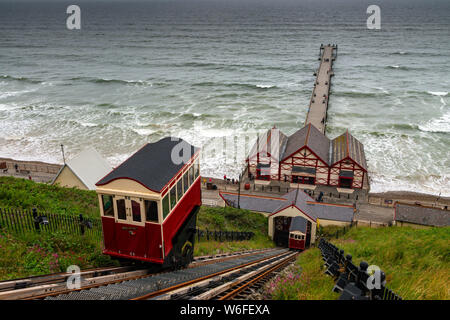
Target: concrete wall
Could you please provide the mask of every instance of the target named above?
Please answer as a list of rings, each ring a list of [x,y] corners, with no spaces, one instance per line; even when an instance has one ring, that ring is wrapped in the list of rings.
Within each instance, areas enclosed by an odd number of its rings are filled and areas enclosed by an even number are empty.
[[[352,223],[350,222],[337,221],[333,220],[318,219],[318,222],[319,226],[325,227],[326,226],[340,226],[345,227],[343,226],[348,226]]]

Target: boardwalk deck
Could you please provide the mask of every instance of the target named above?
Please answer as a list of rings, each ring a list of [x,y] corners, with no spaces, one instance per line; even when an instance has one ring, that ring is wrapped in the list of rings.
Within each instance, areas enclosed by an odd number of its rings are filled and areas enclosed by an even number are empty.
[[[325,134],[328,104],[331,81],[331,77],[333,74],[332,64],[337,52],[337,45],[326,45],[321,47],[321,55],[320,60],[321,60],[319,68],[316,74],[316,79],[305,123],[306,126],[310,123]]]

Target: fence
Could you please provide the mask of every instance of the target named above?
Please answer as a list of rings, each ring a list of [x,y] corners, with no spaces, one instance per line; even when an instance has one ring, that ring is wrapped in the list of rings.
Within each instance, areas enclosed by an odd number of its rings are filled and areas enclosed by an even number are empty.
[[[333,277],[336,282],[333,291],[342,293],[339,299],[342,300],[402,300],[402,298],[391,290],[385,287],[386,279],[385,275],[383,271],[374,269],[375,273],[371,274],[368,270],[369,266],[367,262],[362,261],[357,268],[352,262],[352,257],[349,253],[344,257],[344,250],[342,250],[322,238],[320,240],[318,248],[321,250],[326,269],[325,273]]]
[[[102,228],[100,219],[90,218],[86,218],[80,214],[79,216],[66,214],[52,213],[38,213],[36,209],[30,210],[24,210],[0,208],[0,230],[4,230],[18,234],[48,232],[60,232],[75,235],[80,235],[97,239],[102,239]]]
[[[249,240],[254,236],[253,232],[226,231],[215,231],[217,230],[212,231],[206,230],[196,229],[197,239],[199,241],[204,240],[211,241],[209,240],[220,241],[238,241]]]

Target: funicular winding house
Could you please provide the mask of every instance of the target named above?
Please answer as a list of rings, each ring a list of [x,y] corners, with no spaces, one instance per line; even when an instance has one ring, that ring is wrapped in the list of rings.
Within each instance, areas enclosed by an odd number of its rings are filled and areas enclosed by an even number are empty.
[[[192,260],[195,223],[198,209],[201,204],[201,198],[199,158],[199,149],[180,139],[168,137],[154,143],[148,143],[120,165],[96,183],[101,212],[104,238],[104,253],[117,258],[139,260],[159,264],[185,264]]]

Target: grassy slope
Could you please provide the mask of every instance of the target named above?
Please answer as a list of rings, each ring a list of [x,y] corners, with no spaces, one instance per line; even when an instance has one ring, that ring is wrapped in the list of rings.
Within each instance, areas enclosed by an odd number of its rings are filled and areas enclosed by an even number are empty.
[[[352,254],[354,263],[358,265],[361,259],[378,266],[387,274],[387,286],[406,299],[449,299],[450,257],[450,228],[415,229],[403,227],[388,227],[384,228],[354,228],[342,237],[332,241],[346,252]],[[297,279],[291,280],[285,276],[274,285],[268,288],[268,296],[276,299],[336,299],[338,295],[330,292],[333,285],[332,278],[324,274],[319,249],[313,248],[306,251],[300,255],[294,270],[294,275],[302,274]]]
[[[24,236],[17,236],[0,232],[0,279],[9,279],[54,272],[65,271],[68,265],[77,264],[82,268],[95,267],[113,263],[108,257],[101,254],[101,243],[89,239],[61,234],[28,234]],[[71,188],[63,188],[12,177],[0,177],[0,207],[30,209],[36,206],[40,211],[55,212],[81,213],[91,216],[99,217],[98,200],[94,191],[83,191]],[[202,207],[198,217],[198,227],[202,229],[217,230],[251,231],[255,233],[255,237],[249,241],[220,242],[203,240],[195,245],[195,255],[202,255],[274,246],[267,235],[267,217],[249,211],[230,208],[212,208]]]
[[[73,188],[64,188],[41,183],[37,183],[29,180],[10,177],[0,177],[0,207],[28,209],[35,207],[39,210],[47,212],[79,214],[95,217],[99,217],[98,199],[96,195],[95,191],[86,191]]]
[[[209,241],[203,240],[196,243],[194,255],[202,255],[250,249],[273,247],[274,245],[267,234],[267,218],[260,214],[245,210],[228,207],[222,208],[202,207],[199,213],[197,221],[197,226],[201,229],[216,230],[239,231],[253,232],[255,235],[251,240],[247,241],[220,242],[216,241]]]

